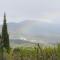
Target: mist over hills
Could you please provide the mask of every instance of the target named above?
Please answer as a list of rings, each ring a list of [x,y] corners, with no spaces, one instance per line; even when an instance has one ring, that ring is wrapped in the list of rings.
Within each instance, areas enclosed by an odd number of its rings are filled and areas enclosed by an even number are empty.
[[[18,39],[22,38],[26,40],[34,42],[47,43],[55,43],[60,42],[60,24],[54,24],[40,21],[34,20],[25,20],[25,21],[17,23],[10,23],[6,24],[8,25],[8,30],[10,35],[10,39]],[[0,24],[0,32],[1,30],[2,24],[1,26]]]

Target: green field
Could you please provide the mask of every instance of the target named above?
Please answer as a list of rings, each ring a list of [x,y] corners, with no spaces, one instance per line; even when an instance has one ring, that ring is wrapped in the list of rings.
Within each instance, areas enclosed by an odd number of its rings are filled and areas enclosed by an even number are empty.
[[[24,47],[16,48],[12,48],[10,49],[10,53],[7,53],[5,50],[4,52],[4,56],[3,54],[4,60],[6,59],[7,60],[60,60],[60,44],[57,45],[57,47],[42,47],[38,44],[37,43],[35,47]],[[1,56],[1,55],[0,54],[0,56]]]

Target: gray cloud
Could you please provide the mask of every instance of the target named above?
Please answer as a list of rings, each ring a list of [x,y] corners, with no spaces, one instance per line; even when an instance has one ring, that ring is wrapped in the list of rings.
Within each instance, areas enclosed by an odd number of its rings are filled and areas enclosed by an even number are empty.
[[[0,17],[2,17],[5,10],[7,15],[9,22],[11,18],[11,22],[12,20],[15,21],[17,20],[18,22],[20,19],[20,22],[22,18],[22,20],[25,19],[40,19],[40,18],[44,19],[44,18],[48,20],[53,20],[58,16],[60,16],[59,11],[60,13],[60,0],[0,0]],[[0,21],[1,23],[1,18]],[[57,13],[57,14],[56,15],[56,13]],[[51,15],[52,15],[52,16],[51,17]],[[45,18],[46,17],[48,18]]]

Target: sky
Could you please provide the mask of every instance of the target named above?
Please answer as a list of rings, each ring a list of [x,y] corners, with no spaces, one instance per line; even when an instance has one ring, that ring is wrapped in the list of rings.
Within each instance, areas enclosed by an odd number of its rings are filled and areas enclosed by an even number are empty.
[[[60,0],[0,0],[0,25],[3,21],[3,16],[5,11],[7,18],[7,22],[20,22],[24,20],[40,20],[44,22],[51,23],[59,23],[60,25]]]

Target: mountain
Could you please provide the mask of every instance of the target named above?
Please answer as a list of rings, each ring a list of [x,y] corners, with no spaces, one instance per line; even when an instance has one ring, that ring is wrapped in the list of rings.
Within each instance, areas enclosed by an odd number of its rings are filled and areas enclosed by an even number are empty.
[[[10,45],[12,48],[21,47],[19,46],[24,47],[22,46],[29,47],[34,46],[34,43],[24,40],[18,39],[10,39]]]
[[[35,20],[25,20],[25,21],[17,23],[8,23],[8,31],[10,35],[10,39],[20,39],[22,37],[28,40],[29,41],[37,42],[46,43],[55,43],[60,42],[60,24],[58,24],[54,23],[56,24],[44,22]],[[2,26],[3,25],[0,25],[0,29]],[[1,28],[0,30],[1,32]]]

